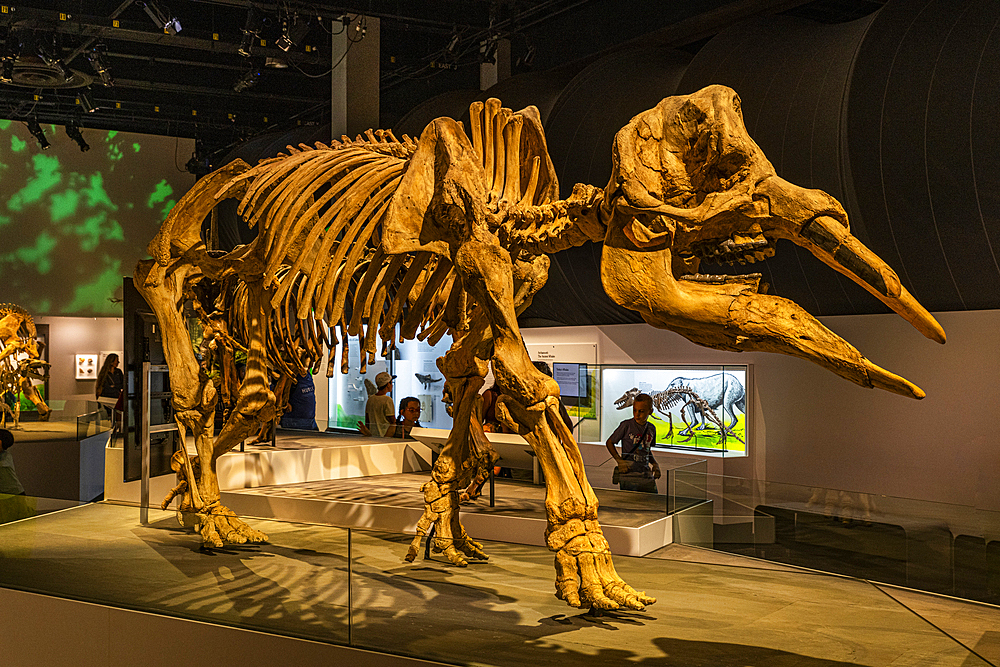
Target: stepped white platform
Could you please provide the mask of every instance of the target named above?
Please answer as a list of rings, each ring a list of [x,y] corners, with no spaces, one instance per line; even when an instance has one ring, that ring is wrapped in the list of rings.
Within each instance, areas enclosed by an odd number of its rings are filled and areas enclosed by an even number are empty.
[[[219,461],[218,470],[223,503],[239,515],[413,534],[423,510],[422,484],[428,479],[434,444],[348,435],[279,431],[274,446],[255,446],[227,453]],[[487,486],[482,498],[462,507],[464,526],[475,539],[493,538],[515,543],[544,546],[545,516],[544,487],[527,482],[496,480],[496,507],[489,507]],[[643,556],[673,542],[675,518],[667,513],[667,496],[597,489],[602,526],[613,554]],[[120,450],[109,449],[107,500],[138,502],[138,482],[121,483]],[[150,504],[156,506],[175,482],[173,474],[151,479]],[[505,442],[507,447],[520,448],[521,444]],[[118,482],[112,484],[110,478],[117,476]]]

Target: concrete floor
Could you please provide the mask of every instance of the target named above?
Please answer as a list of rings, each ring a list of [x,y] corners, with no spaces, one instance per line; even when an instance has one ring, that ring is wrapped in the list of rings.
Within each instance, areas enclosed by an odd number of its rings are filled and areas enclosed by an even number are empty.
[[[484,665],[608,665],[725,666],[942,665],[1000,665],[1000,609],[672,544],[647,558],[615,557],[616,568],[626,580],[659,599],[644,612],[617,612],[598,617],[567,607],[553,596],[552,554],[543,548],[485,542],[491,561],[457,569],[440,560],[401,563],[410,539],[406,536],[264,520],[249,521],[271,537],[268,544],[203,551],[195,535],[176,526],[172,513],[151,511],[151,525],[138,525],[138,509],[99,503],[0,526],[0,586],[329,642],[457,664]]]

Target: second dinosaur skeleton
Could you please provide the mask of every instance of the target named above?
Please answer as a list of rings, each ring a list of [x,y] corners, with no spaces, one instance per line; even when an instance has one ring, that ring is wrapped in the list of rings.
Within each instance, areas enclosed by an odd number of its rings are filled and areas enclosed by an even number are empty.
[[[24,308],[11,304],[0,304],[0,402],[2,402],[2,425],[6,427],[8,413],[11,417],[14,429],[19,428],[20,414],[20,403],[17,393],[22,392],[37,408],[40,421],[48,421],[51,411],[32,381],[48,379],[50,363],[40,360],[41,350],[36,340],[37,334],[33,318]],[[5,395],[14,395],[14,406],[9,406],[4,399]]]
[[[179,506],[190,509],[207,545],[267,539],[220,505],[215,461],[276,411],[268,380],[271,370],[292,376],[315,370],[325,350],[343,342],[342,372],[347,372],[348,338],[357,336],[362,368],[403,339],[420,338],[434,343],[450,331],[454,345],[438,362],[454,426],[427,482],[420,534],[436,528],[435,544],[456,566],[487,555],[464,531],[459,518],[460,490],[490,465],[493,455],[482,429],[480,391],[490,361],[501,394],[496,409],[499,419],[531,444],[546,479],[547,546],[555,553],[556,595],[572,606],[639,609],[655,600],[628,586],[617,574],[597,518],[598,506],[577,445],[558,413],[558,384],[533,368],[515,318],[546,280],[550,253],[591,241],[605,241],[601,277],[610,296],[654,325],[673,329],[697,342],[722,349],[778,351],[810,359],[855,382],[918,397],[923,393],[905,380],[879,368],[789,300],[758,294],[759,276],[707,281],[697,272],[702,257],[743,262],[766,256],[776,238],[790,238],[873,292],[930,337],[943,341],[941,328],[900,285],[893,271],[849,234],[844,211],[832,197],[783,182],[746,133],[734,91],[714,85],[690,96],[669,98],[622,129],[615,140],[613,176],[605,189],[577,184],[567,200],[557,200],[559,190],[538,113],[532,106],[515,114],[494,99],[471,105],[469,129],[447,117],[431,122],[416,142],[371,130],[358,140],[298,148],[252,167],[238,160],[198,181],[170,213],[135,272],[136,284],[160,319],[180,431],[193,433],[198,455],[177,457]],[[184,322],[184,301],[219,304],[206,318],[225,315],[228,331],[247,351],[247,371],[227,420],[217,436],[211,429],[218,390],[192,350]],[[209,251],[201,237],[202,221],[223,198],[239,199],[238,214],[258,232],[255,241],[227,252]]]

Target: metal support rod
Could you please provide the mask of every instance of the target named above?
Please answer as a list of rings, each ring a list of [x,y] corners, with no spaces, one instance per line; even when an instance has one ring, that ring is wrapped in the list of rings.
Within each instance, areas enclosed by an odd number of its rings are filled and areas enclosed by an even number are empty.
[[[489,478],[490,500],[490,507],[495,507],[495,499],[494,495],[495,487],[495,466],[491,465],[489,469]]]
[[[352,537],[352,530],[348,527],[348,539],[347,548],[348,552],[347,556],[348,562],[348,645],[352,647],[353,643],[352,630],[353,632],[353,596],[352,592],[353,566]]]
[[[147,360],[142,363],[140,400],[141,406],[141,418],[140,425],[142,433],[141,446],[141,473],[140,496],[140,523],[144,525],[148,524],[150,470],[150,383],[151,363]]]

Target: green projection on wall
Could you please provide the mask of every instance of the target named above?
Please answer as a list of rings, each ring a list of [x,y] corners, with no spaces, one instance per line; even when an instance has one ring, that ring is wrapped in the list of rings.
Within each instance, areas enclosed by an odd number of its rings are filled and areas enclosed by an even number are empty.
[[[136,262],[147,255],[144,249],[175,202],[194,182],[193,176],[179,167],[193,151],[193,140],[84,129],[84,136],[95,149],[83,153],[60,126],[42,125],[51,148],[43,152],[22,123],[0,119],[0,301],[18,303],[36,315],[119,316],[122,276],[131,274]]]

